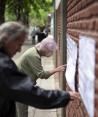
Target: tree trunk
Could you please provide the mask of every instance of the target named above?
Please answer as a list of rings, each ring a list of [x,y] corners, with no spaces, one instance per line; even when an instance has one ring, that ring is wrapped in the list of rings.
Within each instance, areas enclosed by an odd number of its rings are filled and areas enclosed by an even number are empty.
[[[0,23],[1,25],[4,21],[5,23],[5,15],[4,17],[5,12],[6,0],[0,0]]]

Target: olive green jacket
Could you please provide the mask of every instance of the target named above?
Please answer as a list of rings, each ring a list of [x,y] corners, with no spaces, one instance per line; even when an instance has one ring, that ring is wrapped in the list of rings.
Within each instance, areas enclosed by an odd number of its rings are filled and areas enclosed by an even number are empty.
[[[41,57],[35,47],[33,47],[27,50],[27,51],[22,54],[24,55],[20,55],[22,56],[18,59],[17,63],[16,63],[19,69],[30,76],[31,76],[33,81],[36,81],[38,78],[45,79],[49,78],[51,74],[47,71],[44,71],[42,65],[41,61]]]

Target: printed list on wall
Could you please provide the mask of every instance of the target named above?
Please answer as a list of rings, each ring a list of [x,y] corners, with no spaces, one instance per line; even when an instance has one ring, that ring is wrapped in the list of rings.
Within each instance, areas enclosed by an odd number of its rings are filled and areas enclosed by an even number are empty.
[[[76,66],[77,52],[77,46],[76,42],[72,40],[68,34],[67,35],[67,65],[65,74],[66,80],[69,86],[72,90],[75,90],[75,74]]]
[[[95,73],[95,40],[90,37],[82,36],[80,36],[79,39],[79,91],[82,99],[89,115],[89,117],[94,117],[94,89]]]

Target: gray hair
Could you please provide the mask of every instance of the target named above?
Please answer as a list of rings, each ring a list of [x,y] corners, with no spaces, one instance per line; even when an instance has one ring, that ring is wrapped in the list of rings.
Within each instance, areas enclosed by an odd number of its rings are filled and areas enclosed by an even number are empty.
[[[41,41],[41,43],[40,43],[42,48],[48,48],[48,50],[53,51],[57,49],[57,45],[52,35],[49,35],[49,36]]]
[[[17,38],[18,37],[22,34],[24,34],[26,37],[28,33],[26,27],[23,25],[17,22],[7,22],[0,25],[0,47],[2,47],[5,41],[12,40],[16,40]]]

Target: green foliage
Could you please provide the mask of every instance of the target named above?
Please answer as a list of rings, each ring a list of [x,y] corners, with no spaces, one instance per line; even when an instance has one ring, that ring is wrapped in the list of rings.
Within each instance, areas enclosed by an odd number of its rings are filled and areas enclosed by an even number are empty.
[[[5,17],[6,20],[28,20],[29,23],[35,25],[44,25],[46,21],[47,17],[49,13],[53,12],[53,8],[52,3],[53,5],[53,0],[7,0],[6,8]]]
[[[5,20],[8,21],[15,21],[16,19],[16,17],[13,11],[11,11],[12,6],[9,7],[7,3],[5,13]]]
[[[45,23],[47,19],[49,13],[53,12],[53,5],[52,7],[53,1],[51,0],[33,0],[32,3],[30,15],[30,18],[31,24],[36,25],[42,25],[40,26],[45,25]]]

